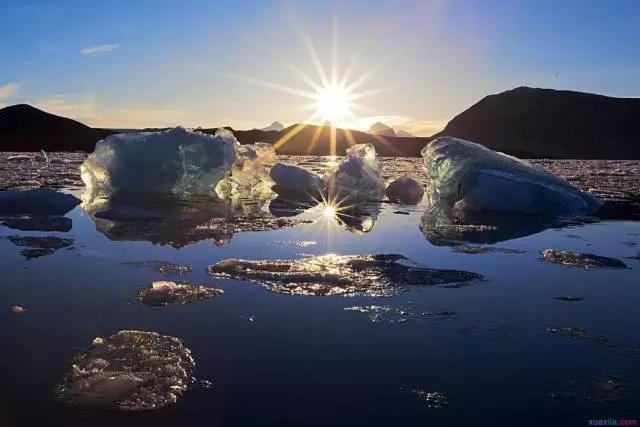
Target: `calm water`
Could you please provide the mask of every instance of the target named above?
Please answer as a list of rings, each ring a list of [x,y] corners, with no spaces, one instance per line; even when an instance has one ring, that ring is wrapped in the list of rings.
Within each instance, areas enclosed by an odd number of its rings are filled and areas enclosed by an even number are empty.
[[[67,233],[23,232],[0,227],[0,235],[51,235],[74,239],[73,249],[26,261],[10,241],[0,238],[0,299],[7,308],[0,311],[0,377],[0,426],[47,425],[318,425],[587,425],[589,418],[640,418],[640,261],[628,258],[639,254],[640,222],[610,221],[548,230],[491,245],[525,252],[468,254],[455,252],[450,246],[434,246],[418,228],[425,206],[409,207],[385,203],[367,207],[370,217],[364,221],[367,233],[355,233],[317,207],[302,215],[314,222],[271,231],[235,233],[231,239],[207,239],[183,245],[155,244],[176,230],[153,229],[140,233],[135,224],[115,231],[101,226],[80,206],[68,214],[74,227]],[[148,413],[120,413],[66,409],[54,402],[53,390],[75,354],[98,336],[109,336],[122,329],[150,330],[181,338],[192,351],[197,364],[195,376],[213,381],[212,390],[191,389],[174,406]],[[465,287],[416,287],[391,298],[295,296],[273,293],[254,283],[214,279],[205,272],[207,266],[225,258],[297,258],[329,252],[343,254],[397,253],[430,267],[466,270],[484,275],[488,280]],[[166,276],[123,262],[161,260],[192,266],[194,272],[177,279],[220,287],[225,295],[185,305],[152,308],[135,303],[136,290]],[[620,258],[631,268],[623,270],[584,270],[539,261],[539,251],[548,248],[572,250]],[[344,309],[351,306],[380,305],[412,311],[416,316],[371,318],[366,314]],[[444,408],[430,408],[417,397],[416,390],[445,393],[449,403]],[[588,332],[583,340],[548,332],[549,327],[581,327]],[[6,310],[15,303],[29,309],[17,317]],[[582,296],[581,302],[559,301],[556,296]],[[416,161],[404,160],[398,168],[418,168]],[[260,210],[268,213],[268,202]]]

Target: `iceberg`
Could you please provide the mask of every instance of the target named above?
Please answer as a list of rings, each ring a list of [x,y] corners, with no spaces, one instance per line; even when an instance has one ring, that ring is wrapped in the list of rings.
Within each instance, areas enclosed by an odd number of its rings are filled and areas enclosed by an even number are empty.
[[[280,195],[285,195],[296,198],[301,198],[318,197],[324,188],[324,183],[323,179],[301,167],[294,166],[281,163],[277,163],[271,168],[270,173],[271,178],[275,182],[274,191]]]
[[[480,213],[492,212],[555,216],[577,216],[591,214],[601,206],[601,202],[596,198],[584,192],[567,181],[535,167],[527,162],[489,149],[473,142],[450,137],[440,137],[428,144],[421,152],[431,187],[438,199],[452,205],[455,211]]]
[[[334,172],[330,174],[327,180],[326,190],[327,196],[330,200],[380,200],[384,191],[384,182],[381,177],[381,170],[377,160],[375,148],[372,144],[357,144],[348,149],[345,157]]]
[[[219,181],[226,177],[236,160],[238,142],[230,131],[224,130],[217,132],[215,136],[187,130],[180,126],[166,131],[152,133],[148,132],[116,134],[98,142],[94,151],[81,166],[81,177],[90,196],[109,197],[116,194],[144,195],[213,195],[215,188]]]

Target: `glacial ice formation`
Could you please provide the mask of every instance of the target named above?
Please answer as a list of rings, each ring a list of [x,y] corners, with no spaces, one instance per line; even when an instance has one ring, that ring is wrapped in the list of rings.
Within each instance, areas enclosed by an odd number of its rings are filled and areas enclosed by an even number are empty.
[[[404,176],[394,180],[386,187],[385,194],[391,201],[409,204],[418,204],[422,199],[424,192],[421,184],[409,177]]]
[[[326,179],[327,183],[326,188],[327,197],[331,200],[347,200],[351,201],[358,200],[380,200],[384,191],[384,182],[381,177],[381,169],[378,163],[374,146],[371,144],[357,144],[348,149],[345,157],[334,172]]]
[[[440,137],[433,141],[423,149],[422,154],[430,183],[440,200],[447,200],[457,211],[472,212],[504,212],[524,214],[558,216],[575,216],[591,214],[602,205],[599,200],[575,187],[567,181],[535,167],[525,161],[494,151],[475,143],[451,137]]]
[[[81,175],[89,194],[107,197],[117,194],[194,195],[214,195],[214,190],[219,181],[225,177],[235,163],[238,142],[230,131],[224,130],[218,132],[213,136],[179,127],[163,132],[147,133],[149,132],[117,134],[98,142],[94,151],[81,166]]]
[[[275,183],[274,190],[277,194],[291,196],[298,198],[303,197],[317,197],[322,191],[324,187],[324,181],[318,176],[300,167],[281,163],[277,163],[270,169],[270,175]]]

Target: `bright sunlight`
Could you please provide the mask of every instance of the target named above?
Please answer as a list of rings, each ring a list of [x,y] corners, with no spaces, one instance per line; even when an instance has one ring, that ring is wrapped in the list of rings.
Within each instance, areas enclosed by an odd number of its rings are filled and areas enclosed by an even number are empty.
[[[352,109],[351,95],[348,89],[338,84],[329,84],[318,89],[315,95],[316,109],[314,116],[319,118],[324,122],[329,122],[334,126],[342,126],[346,125],[349,118],[353,116]]]

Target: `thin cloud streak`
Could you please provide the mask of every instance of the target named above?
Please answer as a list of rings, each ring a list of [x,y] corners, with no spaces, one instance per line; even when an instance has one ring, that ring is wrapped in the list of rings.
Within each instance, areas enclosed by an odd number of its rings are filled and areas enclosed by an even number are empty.
[[[119,48],[119,44],[104,44],[100,45],[94,45],[86,47],[80,50],[83,55],[90,55],[94,54],[105,53],[114,51]]]

